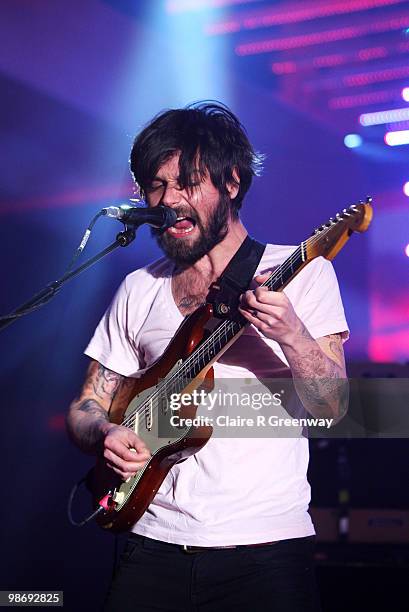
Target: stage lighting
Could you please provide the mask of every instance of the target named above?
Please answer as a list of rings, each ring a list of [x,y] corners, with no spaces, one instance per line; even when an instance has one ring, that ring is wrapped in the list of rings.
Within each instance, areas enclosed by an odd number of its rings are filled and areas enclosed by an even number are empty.
[[[403,191],[405,195],[409,197],[409,181],[407,182],[403,185]]]
[[[359,121],[361,125],[366,127],[376,125],[380,125],[390,123],[405,121],[409,120],[409,108],[401,108],[395,109],[360,114]]]
[[[402,145],[409,144],[409,130],[403,130],[399,131],[391,131],[386,133],[384,137],[385,143],[390,146],[397,146]]]
[[[344,143],[347,148],[356,148],[362,145],[362,139],[360,135],[356,134],[347,134],[344,139]]]
[[[409,102],[409,87],[404,87],[406,88],[403,88],[401,93],[402,95],[403,100]]]
[[[405,253],[408,258],[409,256],[409,244],[407,244],[405,248]]]

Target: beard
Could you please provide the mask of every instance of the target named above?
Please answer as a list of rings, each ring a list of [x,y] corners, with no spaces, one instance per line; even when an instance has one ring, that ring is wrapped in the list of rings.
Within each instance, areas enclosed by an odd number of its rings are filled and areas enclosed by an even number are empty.
[[[151,234],[155,238],[158,245],[167,257],[181,267],[192,265],[202,258],[213,248],[223,240],[228,232],[228,223],[230,212],[231,201],[229,195],[220,195],[219,201],[214,211],[205,224],[199,219],[193,211],[188,211],[184,209],[176,207],[174,209],[178,216],[186,216],[192,219],[199,230],[199,235],[194,243],[188,243],[181,239],[175,239],[168,233],[151,227]]]

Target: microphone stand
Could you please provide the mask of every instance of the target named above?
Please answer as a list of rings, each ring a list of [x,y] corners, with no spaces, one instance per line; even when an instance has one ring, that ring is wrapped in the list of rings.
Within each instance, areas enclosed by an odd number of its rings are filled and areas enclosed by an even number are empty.
[[[103,250],[95,255],[73,270],[67,272],[60,278],[49,284],[42,290],[36,294],[29,300],[16,309],[9,315],[0,317],[0,331],[8,326],[22,316],[38,308],[51,300],[62,286],[71,279],[77,276],[108,254],[120,246],[125,247],[129,245],[135,238],[135,227],[125,226],[125,230],[121,231],[116,237],[116,240]]]

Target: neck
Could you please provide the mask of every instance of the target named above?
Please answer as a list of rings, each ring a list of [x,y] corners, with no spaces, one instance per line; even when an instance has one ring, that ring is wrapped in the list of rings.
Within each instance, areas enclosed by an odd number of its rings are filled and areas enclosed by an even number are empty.
[[[199,275],[212,279],[211,282],[215,281],[222,273],[228,263],[245,239],[248,233],[240,219],[232,220],[230,219],[228,223],[228,231],[224,239],[218,244],[202,258],[188,268]]]

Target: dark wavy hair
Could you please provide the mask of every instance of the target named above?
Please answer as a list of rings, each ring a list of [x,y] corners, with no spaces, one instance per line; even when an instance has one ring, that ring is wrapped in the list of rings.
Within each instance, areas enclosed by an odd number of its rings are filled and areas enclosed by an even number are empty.
[[[174,109],[165,111],[156,116],[141,132],[135,139],[130,156],[130,169],[143,197],[155,177],[159,167],[176,153],[180,151],[179,166],[179,183],[181,188],[189,188],[193,183],[193,177],[198,170],[202,180],[208,170],[212,182],[221,195],[228,195],[226,184],[237,183],[232,173],[235,169],[240,179],[238,195],[231,201],[233,217],[237,217],[245,195],[250,187],[253,177],[260,174],[264,156],[254,151],[248,139],[245,129],[235,115],[222,103],[211,101],[203,101],[189,105],[182,109]]]

